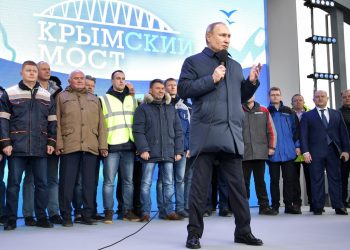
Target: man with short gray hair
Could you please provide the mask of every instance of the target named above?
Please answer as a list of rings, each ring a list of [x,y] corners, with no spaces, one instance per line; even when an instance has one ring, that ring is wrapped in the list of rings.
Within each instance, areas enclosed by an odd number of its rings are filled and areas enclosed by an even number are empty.
[[[335,210],[335,213],[339,215],[348,215],[347,211],[342,201],[341,182],[341,161],[346,162],[349,160],[349,153],[350,149],[349,136],[347,129],[340,111],[327,108],[328,99],[327,92],[319,90],[314,93],[314,101],[316,108],[303,114],[301,121],[301,148],[306,163],[310,164],[310,170],[312,194],[313,213],[320,216],[325,203],[324,180],[324,171],[327,170],[327,175],[329,191],[332,206]]]
[[[235,225],[234,242],[252,245],[260,245],[264,243],[252,234],[250,224],[250,214],[245,187],[242,166],[242,156],[244,152],[244,146],[242,134],[243,113],[241,103],[247,101],[254,93],[259,85],[258,77],[261,69],[261,65],[253,65],[247,78],[244,78],[241,65],[228,56],[231,34],[227,25],[221,21],[208,25],[205,36],[207,47],[200,53],[186,58],[183,64],[179,80],[178,89],[179,96],[184,99],[189,98],[193,101],[190,129],[190,154],[194,161],[194,169],[189,201],[189,223],[187,227],[188,235],[186,243],[186,248],[197,249],[201,247],[200,242],[204,228],[203,215],[205,211],[205,203],[212,169],[216,160],[220,160],[220,168],[222,169],[228,185],[229,192],[229,202],[235,217]]]

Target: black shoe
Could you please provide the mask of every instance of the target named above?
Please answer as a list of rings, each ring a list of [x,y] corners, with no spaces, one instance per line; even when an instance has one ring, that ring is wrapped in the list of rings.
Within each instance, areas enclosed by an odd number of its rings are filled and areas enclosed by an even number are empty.
[[[28,226],[34,226],[36,225],[36,221],[33,216],[27,216],[29,217],[25,217],[25,225]]]
[[[64,219],[63,217],[62,226],[67,227],[72,227],[73,225],[73,223],[71,217],[65,217]]]
[[[74,222],[75,223],[81,223],[82,221],[82,217],[79,213],[79,215],[75,215]]]
[[[232,217],[232,212],[227,209],[220,209],[219,212],[219,216],[224,217]]]
[[[270,215],[274,216],[278,214],[279,213],[275,210],[269,207],[263,207],[259,208],[259,214],[262,215]]]
[[[175,213],[179,214],[178,215],[184,218],[188,218],[189,217],[189,213],[185,210],[182,210]]]
[[[38,219],[37,223],[36,221],[36,225],[37,227],[48,228],[53,228],[53,224],[45,217]]]
[[[94,220],[99,221],[103,221],[105,217],[98,214],[95,214],[93,217]]]
[[[346,209],[347,208],[336,208],[335,211],[336,214],[339,215],[348,215],[348,213]]]
[[[56,224],[62,224],[62,219],[60,215],[56,214],[56,215],[51,216],[49,219],[51,223]]]
[[[96,220],[95,220],[91,218],[82,218],[81,223],[81,224],[88,225],[96,225]]]
[[[301,211],[292,206],[286,206],[285,209],[285,213],[288,214],[301,214]]]
[[[196,235],[189,235],[187,238],[186,244],[186,248],[193,249],[197,249],[201,248],[199,237]]]
[[[274,214],[275,212],[277,216],[279,213],[279,207],[275,206],[272,206],[271,208],[274,212]]]
[[[316,215],[322,215],[323,209],[319,209],[313,208],[313,214]]]
[[[11,220],[11,219],[7,221],[4,226],[4,230],[8,231],[16,229],[17,225],[16,224],[16,220]]]
[[[5,216],[1,216],[0,219],[0,225],[5,225],[7,221],[7,217]]]
[[[248,234],[235,236],[234,242],[239,243],[243,243],[249,245],[253,245],[258,246],[263,245],[263,244],[262,240],[257,238],[251,233],[246,233]]]
[[[299,213],[297,214],[302,214],[301,207],[302,206],[295,204],[294,206],[293,204],[293,208]]]

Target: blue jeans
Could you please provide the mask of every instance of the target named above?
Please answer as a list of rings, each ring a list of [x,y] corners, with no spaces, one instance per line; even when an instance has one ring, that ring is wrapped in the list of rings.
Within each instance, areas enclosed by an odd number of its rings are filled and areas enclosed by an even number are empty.
[[[173,162],[159,162],[157,163],[144,163],[142,167],[141,193],[141,202],[143,214],[150,214],[151,210],[151,203],[150,190],[152,182],[153,173],[154,173],[155,164],[158,164],[159,170],[161,172],[163,187],[162,189],[163,193],[163,206],[159,210],[167,215],[173,212],[172,199],[172,195],[174,194],[173,173]]]
[[[185,187],[185,177],[186,161],[186,157],[182,157],[180,161],[175,161],[173,164],[173,168],[175,184],[175,196],[176,212],[184,211],[185,207],[184,193]],[[161,171],[159,171],[159,173],[157,183],[157,196],[158,208],[162,208],[163,206],[163,201],[162,182]]]
[[[9,219],[16,220],[17,218],[18,200],[20,185],[22,178],[23,172],[27,169],[31,167],[34,178],[35,191],[34,198],[34,206],[36,217],[40,219],[47,216],[46,211],[48,197],[47,184],[47,157],[20,157],[12,156],[8,158],[8,165],[9,171],[8,180],[8,184],[6,196],[6,213]]]
[[[49,155],[47,159],[47,165],[48,173],[47,171],[48,177],[48,202],[47,207],[48,213],[50,217],[59,214],[59,208],[58,195],[59,191],[58,174],[58,167],[59,157],[55,155]]]
[[[48,202],[47,207],[48,213],[50,217],[59,214],[58,193],[58,165],[59,157],[55,155],[49,155],[47,158],[47,174],[48,196]],[[23,183],[23,187],[22,191],[23,201],[22,212],[24,217],[33,216],[34,208],[34,179],[32,170],[29,166],[25,171],[25,175]]]
[[[191,158],[186,161],[185,184],[184,191],[184,193],[185,209],[188,210],[189,208],[189,195],[192,182],[193,170],[193,165],[192,167],[193,159]]]
[[[6,188],[5,183],[3,179],[4,179],[4,174],[6,162],[6,158],[5,155],[0,163],[0,217],[5,216],[5,198]]]
[[[105,210],[114,210],[114,197],[115,179],[118,172],[120,166],[120,176],[122,183],[122,187],[123,205],[122,209],[123,215],[128,210],[133,210],[133,194],[134,190],[133,181],[134,159],[135,156],[133,151],[120,151],[118,152],[113,152],[109,153],[107,157],[104,161],[103,173],[104,177],[103,186],[103,204]]]
[[[35,190],[34,181],[34,177],[32,171],[32,169],[29,165],[25,170],[25,175],[22,186],[22,198],[23,202],[22,207],[22,213],[24,217],[26,217],[33,216],[34,212],[34,188]]]

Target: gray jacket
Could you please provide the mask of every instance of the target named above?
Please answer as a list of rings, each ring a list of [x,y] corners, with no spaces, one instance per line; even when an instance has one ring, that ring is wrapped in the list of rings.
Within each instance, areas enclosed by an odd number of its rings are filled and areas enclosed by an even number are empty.
[[[258,103],[254,101],[254,105],[251,110],[246,104],[243,105],[243,109],[245,116],[243,126],[244,153],[243,161],[254,160],[268,160],[268,152],[269,148],[275,149],[277,141],[277,135],[273,121],[268,109],[262,106]]]

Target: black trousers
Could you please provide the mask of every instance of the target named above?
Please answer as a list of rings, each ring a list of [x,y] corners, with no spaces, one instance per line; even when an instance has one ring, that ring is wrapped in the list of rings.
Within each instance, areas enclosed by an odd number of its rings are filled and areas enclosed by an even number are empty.
[[[97,215],[98,214],[97,207],[98,207],[97,200],[97,192],[99,180],[99,176],[101,163],[103,164],[103,158],[102,156],[98,156],[96,161],[97,161],[96,165],[95,174],[95,182],[94,199],[95,199],[94,204],[95,208],[93,214],[93,215]]]
[[[345,206],[349,204],[350,202],[350,198],[348,201],[348,181],[350,170],[350,161],[346,161],[348,162],[342,162],[341,172],[342,178],[342,200]]]
[[[80,152],[76,152],[68,154],[63,154],[60,159],[59,182],[59,203],[61,215],[65,218],[70,217],[72,212],[71,201],[72,203],[75,184],[79,174],[80,169],[81,167],[83,208],[82,213],[83,218],[91,218],[94,212],[95,208],[95,184],[96,166],[97,156],[87,152],[78,151]]]
[[[293,204],[300,206],[301,206],[302,202],[301,195],[300,174],[301,165],[303,166],[305,181],[306,185],[306,189],[308,200],[308,204],[312,207],[311,185],[309,166],[310,165],[304,162],[295,162],[294,165],[296,173],[296,177],[294,187],[294,193]]]
[[[300,177],[300,168],[301,164],[296,162],[294,162],[295,174],[296,175],[295,177],[293,194],[293,201],[292,199],[293,205],[296,205],[300,207],[302,203],[301,194]]]
[[[269,202],[266,188],[266,184],[264,179],[265,171],[265,160],[251,160],[247,161],[242,162],[244,178],[245,180],[247,194],[248,200],[250,197],[250,183],[251,173],[253,172],[255,187],[256,194],[258,199],[258,203],[260,207],[267,207],[269,206]]]
[[[294,188],[296,176],[296,173],[294,165],[294,160],[283,162],[268,162],[269,167],[270,179],[270,188],[272,204],[272,207],[277,208],[280,206],[280,187],[279,189],[280,172],[282,169],[283,187],[283,201],[286,206],[291,206],[293,202],[294,194]]]
[[[251,231],[250,224],[251,219],[250,214],[248,200],[247,200],[242,168],[242,161],[241,157],[233,154],[224,153],[218,152],[220,153],[204,153],[200,154],[194,164],[193,176],[189,200],[189,223],[187,227],[189,236],[195,234],[202,238],[204,227],[203,216],[206,206],[208,191],[208,184],[210,182],[213,164],[216,159],[220,161],[220,167],[222,170],[223,175],[226,179],[228,190],[228,200],[235,218],[235,222],[236,226],[235,231],[235,235],[239,235],[248,233]]]

